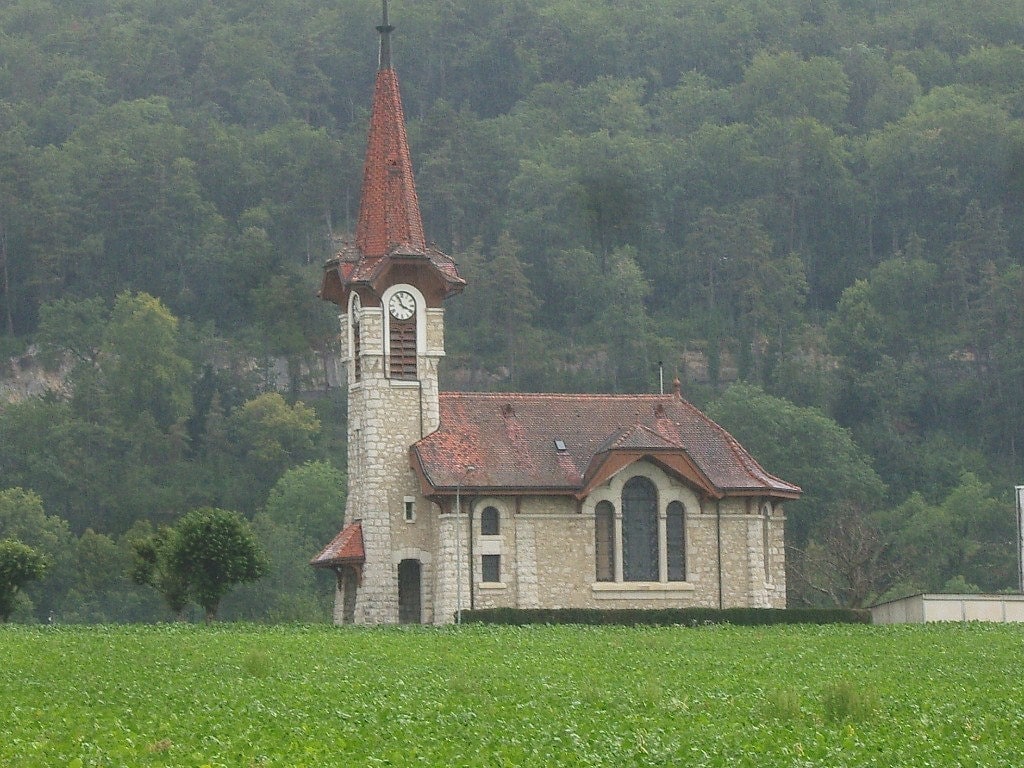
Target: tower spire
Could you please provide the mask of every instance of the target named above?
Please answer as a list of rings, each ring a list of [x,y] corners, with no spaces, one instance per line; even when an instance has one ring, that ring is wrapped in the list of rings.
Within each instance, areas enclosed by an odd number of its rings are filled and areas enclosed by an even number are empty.
[[[390,33],[394,31],[394,26],[389,24],[388,17],[388,0],[382,0],[382,24],[376,27],[380,35],[379,69],[383,70],[392,68],[391,53]]]
[[[354,241],[345,244],[325,266],[324,280],[320,292],[322,298],[347,308],[351,287],[360,283],[379,283],[378,289],[388,281],[391,268],[397,261],[415,261],[432,276],[422,278],[432,283],[431,293],[442,298],[461,291],[465,284],[453,259],[426,242],[414,177],[397,75],[391,60],[391,33],[394,29],[388,18],[388,0],[382,0],[382,23],[376,28],[380,34],[380,58],[374,86],[359,208]]]
[[[377,29],[381,36],[379,69],[377,73],[371,112],[371,120],[364,171],[361,205],[356,234],[356,244],[365,257],[383,256],[396,246],[404,246],[419,252],[424,251],[426,244],[415,185],[397,76],[391,64],[390,34],[394,28],[388,21],[388,0],[382,0],[383,22]]]

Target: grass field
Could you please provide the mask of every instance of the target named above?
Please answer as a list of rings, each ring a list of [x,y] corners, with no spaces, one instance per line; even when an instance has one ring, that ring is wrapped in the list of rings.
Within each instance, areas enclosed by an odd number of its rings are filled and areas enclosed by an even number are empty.
[[[973,624],[911,627],[832,626],[661,628],[493,627],[357,629],[240,626],[0,627],[0,766],[563,766],[1020,766],[1024,760],[1024,627]]]

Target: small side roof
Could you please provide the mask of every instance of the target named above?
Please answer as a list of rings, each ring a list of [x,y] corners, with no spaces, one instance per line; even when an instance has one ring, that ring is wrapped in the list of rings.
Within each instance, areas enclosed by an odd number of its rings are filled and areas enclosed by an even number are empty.
[[[345,526],[325,548],[309,562],[312,567],[331,568],[346,565],[361,566],[365,561],[365,555],[361,521],[356,521]]]

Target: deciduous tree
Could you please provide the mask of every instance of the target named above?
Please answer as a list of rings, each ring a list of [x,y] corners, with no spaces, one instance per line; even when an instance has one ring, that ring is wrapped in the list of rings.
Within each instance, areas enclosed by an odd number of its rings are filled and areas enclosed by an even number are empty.
[[[26,584],[42,577],[46,570],[47,562],[43,555],[30,547],[14,539],[2,539],[0,543],[0,623],[5,623],[14,611],[19,590]]]
[[[215,620],[221,600],[236,584],[253,581],[261,577],[268,569],[268,561],[259,546],[249,523],[236,512],[215,508],[201,508],[188,513],[176,524],[174,534],[169,543],[168,562],[171,569],[187,586],[188,593],[204,610],[207,623]]]

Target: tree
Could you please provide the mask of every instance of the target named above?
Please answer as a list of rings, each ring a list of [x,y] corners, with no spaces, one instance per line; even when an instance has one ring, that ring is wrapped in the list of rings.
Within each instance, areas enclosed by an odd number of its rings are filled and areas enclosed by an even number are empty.
[[[239,475],[245,478],[250,492],[247,496],[245,509],[255,511],[255,507],[262,503],[265,493],[287,468],[312,457],[315,436],[320,432],[320,423],[312,409],[300,402],[290,406],[279,393],[264,393],[246,402],[228,417],[227,430],[239,462],[237,468]]]
[[[918,590],[933,591],[941,589],[950,579],[959,577],[990,592],[1014,586],[1016,582],[1015,532],[1013,509],[1007,499],[993,495],[992,488],[972,473],[965,473],[960,482],[937,504],[930,504],[918,493],[914,493],[902,504],[887,515],[885,526],[894,532],[895,553],[903,565],[908,582]]]
[[[208,507],[194,510],[186,514],[175,527],[175,532],[169,543],[168,562],[171,569],[187,586],[188,594],[204,609],[206,622],[211,623],[215,618],[222,599],[234,585],[257,580],[267,571],[269,564],[257,541],[249,523],[236,512]]]
[[[522,357],[522,347],[527,336],[530,320],[540,304],[532,289],[526,267],[519,256],[519,246],[506,230],[499,238],[493,259],[485,266],[479,286],[481,294],[488,297],[489,309],[482,319],[481,325],[488,329],[496,349],[503,349],[505,354],[503,360],[509,371],[508,380],[513,387],[517,381],[517,360]]]
[[[290,526],[306,540],[317,546],[325,545],[340,529],[343,523],[346,494],[346,476],[342,471],[323,461],[311,461],[285,472],[271,490],[264,511],[275,524]]]
[[[108,393],[112,400],[115,412],[120,414],[125,424],[133,424],[143,412],[150,414],[160,428],[165,430],[186,418],[191,410],[191,364],[179,351],[178,320],[159,300],[150,295],[122,293],[118,296],[104,334],[103,364]]]
[[[708,414],[732,433],[767,470],[801,486],[804,492],[801,500],[786,504],[788,544],[801,548],[836,515],[851,504],[870,513],[879,506],[885,495],[885,487],[866,454],[854,441],[849,432],[816,408],[804,408],[767,394],[755,386],[739,384],[732,386],[707,408]]]
[[[0,623],[5,623],[13,612],[16,604],[16,599],[20,589],[27,583],[41,578],[46,571],[47,561],[43,555],[30,547],[14,539],[0,540]]]
[[[172,559],[175,546],[176,531],[166,526],[144,537],[131,539],[132,561],[130,576],[136,584],[151,586],[159,592],[165,603],[175,617],[181,619],[188,602],[188,584],[183,575],[176,568]]]
[[[802,550],[796,553],[800,559],[791,570],[810,592],[826,597],[832,604],[850,608],[862,608],[887,590],[901,574],[898,561],[893,557],[891,536],[877,522],[854,505],[845,505],[828,526]]]
[[[839,62],[831,58],[813,57],[805,61],[791,51],[773,55],[761,50],[744,73],[743,82],[737,86],[736,102],[753,121],[810,117],[828,125],[837,125],[842,121],[849,98],[850,82]]]

